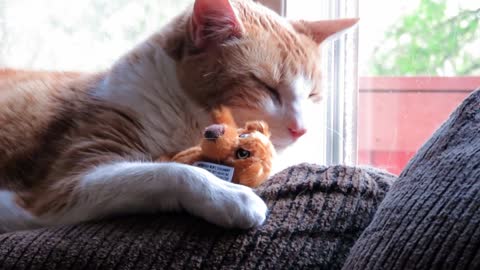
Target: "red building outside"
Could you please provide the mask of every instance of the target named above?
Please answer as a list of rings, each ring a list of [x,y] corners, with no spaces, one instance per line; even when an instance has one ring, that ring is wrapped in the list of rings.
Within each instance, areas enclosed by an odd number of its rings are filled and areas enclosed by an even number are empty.
[[[480,77],[361,77],[360,82],[358,117],[358,126],[359,164],[367,164],[378,167],[384,168],[393,173],[399,174],[410,159],[421,146],[448,117],[459,104],[474,90],[480,87]]]

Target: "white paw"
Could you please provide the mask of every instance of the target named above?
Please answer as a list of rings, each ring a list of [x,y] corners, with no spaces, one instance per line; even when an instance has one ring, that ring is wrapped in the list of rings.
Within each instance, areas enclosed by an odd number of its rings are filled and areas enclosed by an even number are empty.
[[[232,227],[245,229],[261,225],[264,223],[267,213],[267,207],[263,200],[254,193],[250,188],[245,187],[241,189],[228,187],[221,192],[223,196],[218,196],[213,203],[215,206],[210,210],[216,210],[211,213],[213,216],[212,222],[225,227]]]
[[[210,222],[223,227],[245,229],[261,225],[264,223],[267,213],[267,207],[263,200],[257,195],[250,188],[226,182],[218,178],[202,169],[197,173],[202,179],[204,184],[192,198],[194,200],[188,200],[184,206],[195,214],[200,216]]]

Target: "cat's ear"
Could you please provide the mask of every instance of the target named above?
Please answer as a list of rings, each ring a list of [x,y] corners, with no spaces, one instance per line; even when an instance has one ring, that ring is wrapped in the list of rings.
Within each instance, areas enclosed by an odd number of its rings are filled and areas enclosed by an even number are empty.
[[[195,0],[191,22],[191,27],[190,31],[192,40],[196,48],[203,48],[209,45],[223,42],[231,38],[237,37],[241,37],[242,33],[242,25],[237,17],[229,0]]]
[[[352,18],[348,19],[325,20],[319,21],[295,21],[291,23],[296,31],[310,36],[313,40],[319,44],[326,40],[328,38],[334,37],[348,29],[356,24],[360,20],[357,18]]]

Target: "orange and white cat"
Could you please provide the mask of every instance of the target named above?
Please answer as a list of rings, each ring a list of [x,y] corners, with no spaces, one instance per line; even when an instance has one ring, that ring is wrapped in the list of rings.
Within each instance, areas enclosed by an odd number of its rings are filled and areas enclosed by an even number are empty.
[[[246,228],[262,224],[266,218],[267,206],[250,188],[225,182],[203,169],[181,164],[151,162],[162,155],[177,152],[198,143],[202,129],[210,123],[209,110],[223,103],[231,108],[239,125],[249,120],[265,120],[269,124],[276,149],[281,149],[291,144],[306,132],[303,119],[303,107],[320,99],[319,44],[328,37],[353,25],[354,19],[312,22],[291,22],[260,5],[248,0],[196,0],[194,4],[158,32],[120,59],[107,71],[95,74],[51,72],[34,72],[4,69],[0,71],[0,231],[28,229],[44,226],[75,223],[118,214],[183,210],[220,226]]]

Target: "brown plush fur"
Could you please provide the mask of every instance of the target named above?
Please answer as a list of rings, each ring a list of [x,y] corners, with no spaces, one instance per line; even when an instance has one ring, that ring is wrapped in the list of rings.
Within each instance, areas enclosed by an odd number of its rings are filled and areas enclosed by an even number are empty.
[[[188,164],[194,164],[195,162],[202,161],[225,165],[234,168],[234,173],[232,182],[251,187],[256,187],[263,183],[268,177],[272,168],[272,160],[275,153],[274,147],[269,139],[270,135],[267,124],[262,121],[251,121],[246,123],[244,128],[238,128],[229,109],[223,107],[213,111],[213,119],[215,123],[223,125],[223,134],[217,138],[212,140],[205,136],[201,140],[200,145],[189,148],[171,157],[161,157],[159,161],[170,161]],[[237,155],[239,150],[248,151],[249,156],[245,158],[241,158]],[[215,124],[206,128],[206,132],[211,127],[215,128]]]

